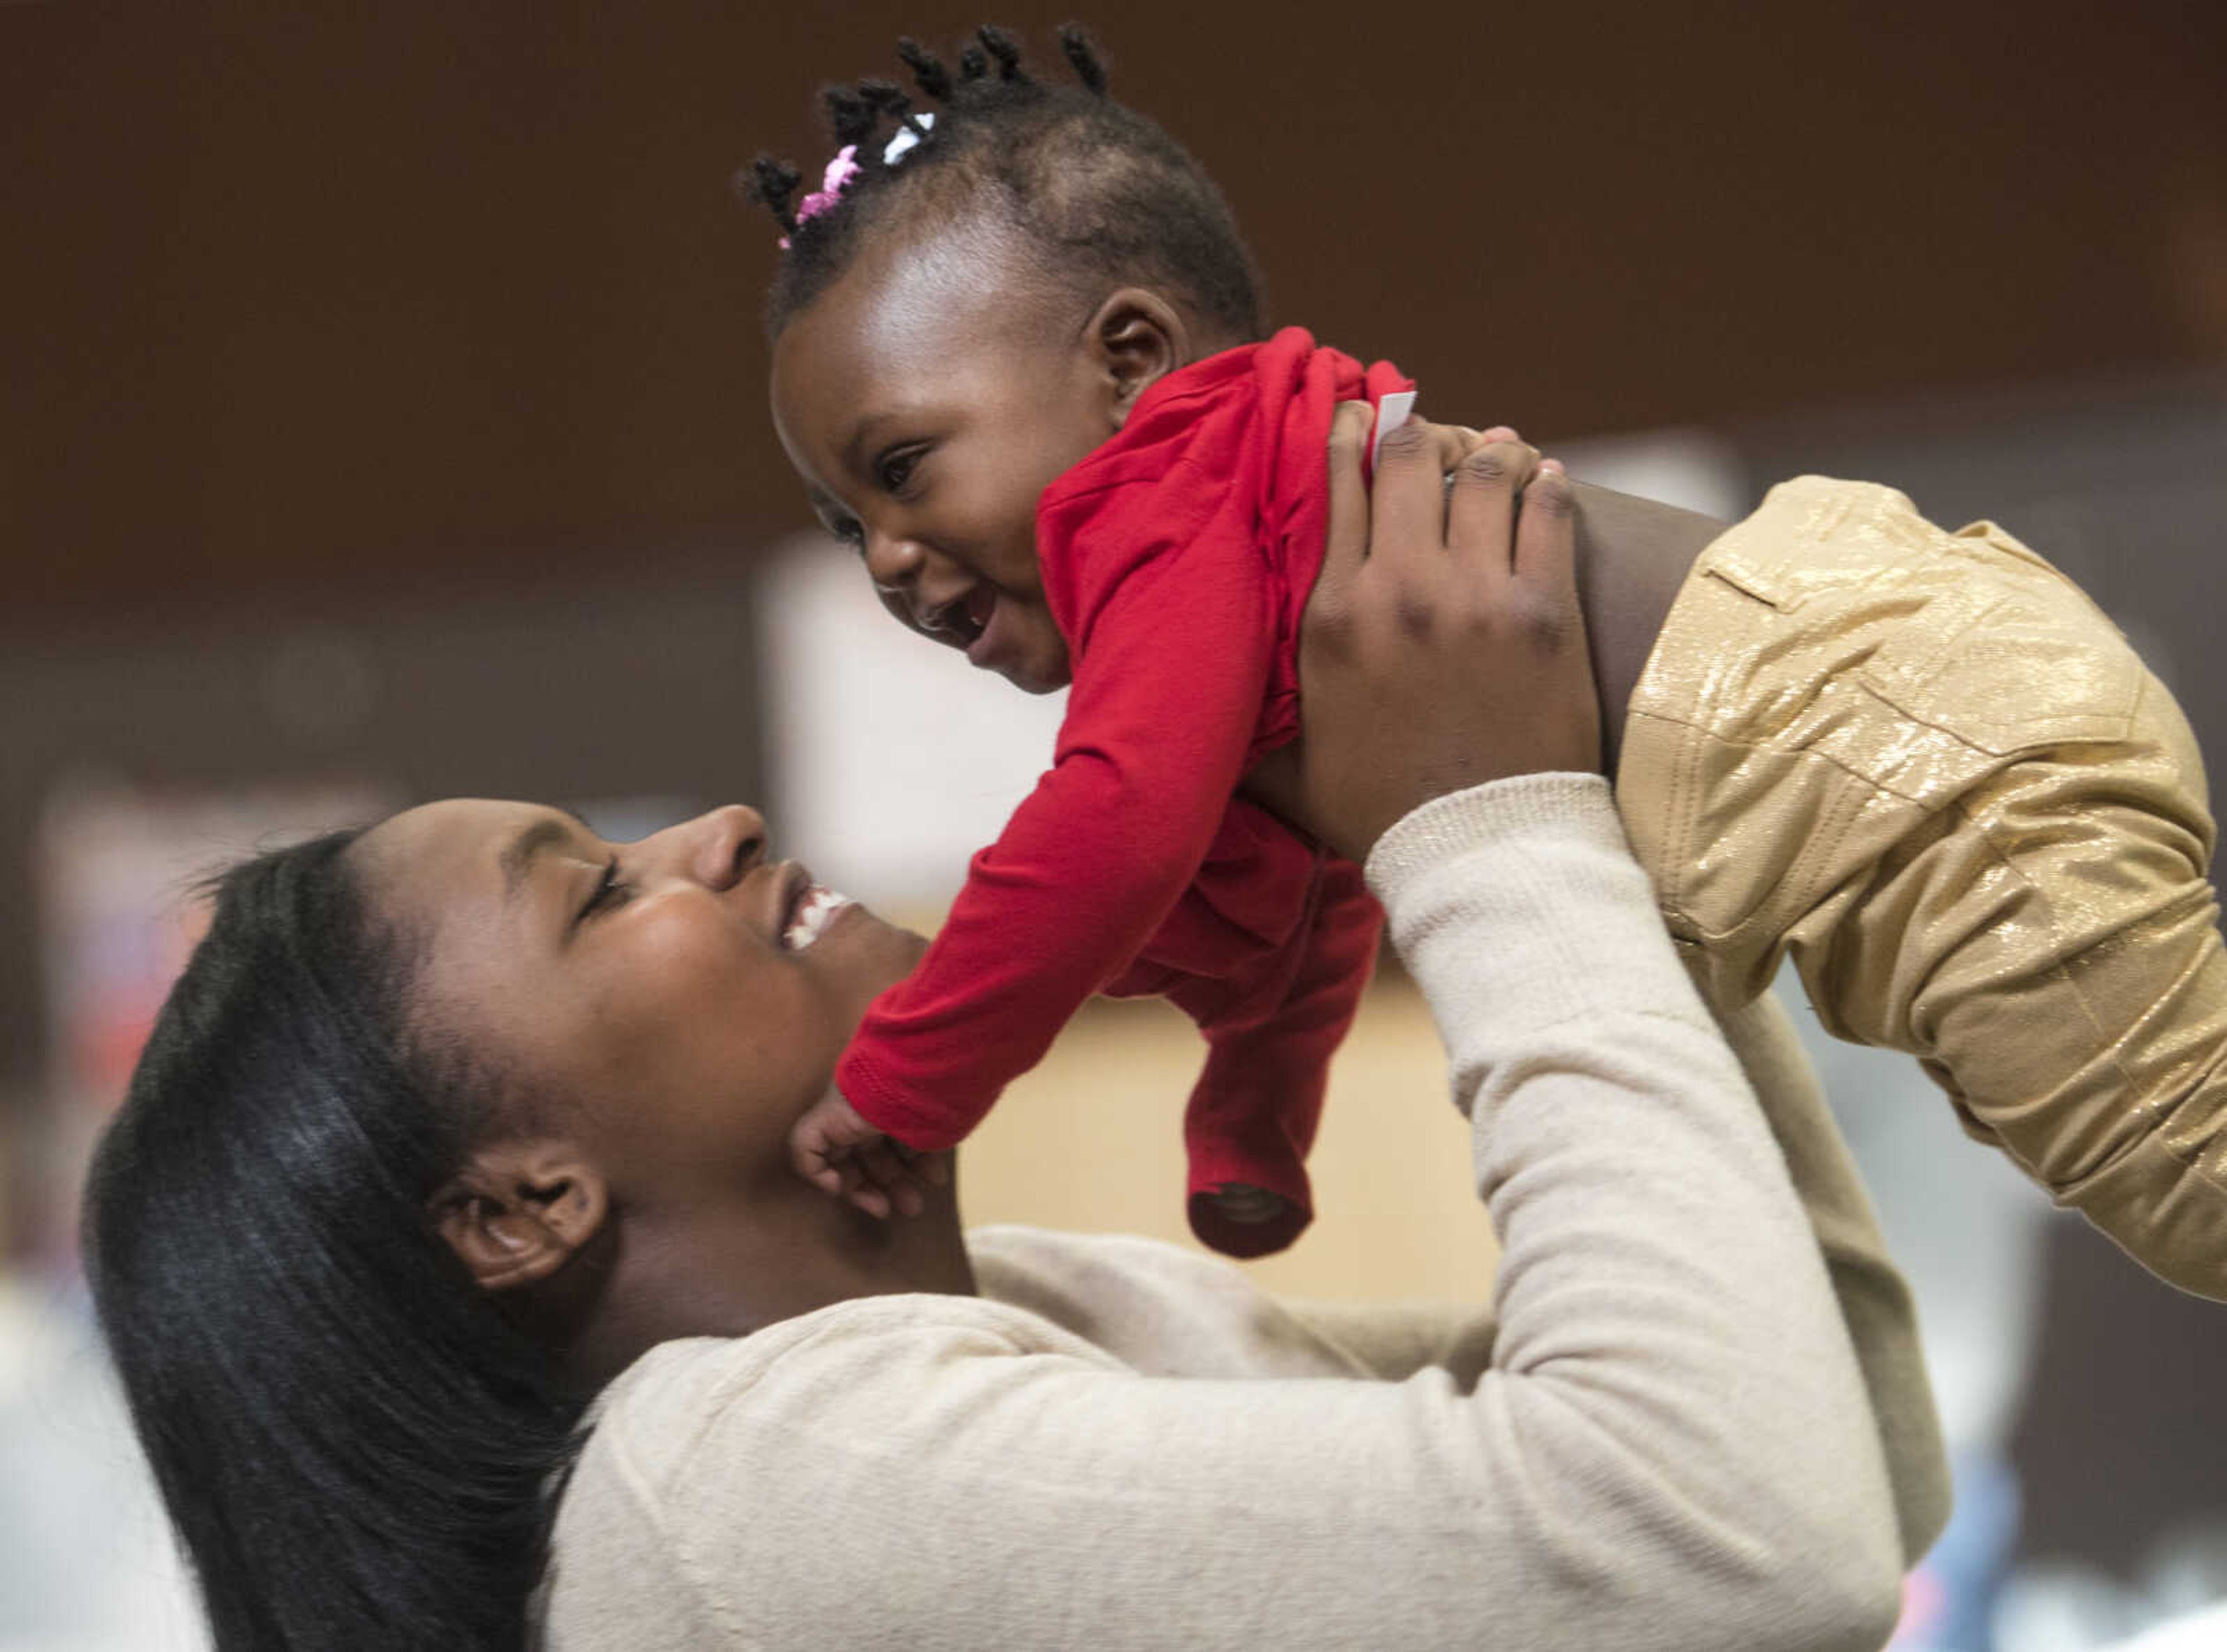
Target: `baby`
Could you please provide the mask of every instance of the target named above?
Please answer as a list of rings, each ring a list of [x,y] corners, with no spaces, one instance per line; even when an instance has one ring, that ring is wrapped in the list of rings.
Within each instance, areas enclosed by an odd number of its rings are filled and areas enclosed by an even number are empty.
[[[751,184],[788,231],[769,306],[775,423],[825,523],[856,547],[893,616],[1033,692],[1073,685],[1051,770],[973,867],[948,923],[914,976],[883,997],[792,1141],[801,1166],[831,1189],[885,1137],[922,1151],[954,1145],[1093,992],[1165,992],[1200,1021],[1210,1049],[1186,1118],[1193,1229],[1216,1249],[1255,1255],[1291,1242],[1310,1216],[1303,1165],[1330,1056],[1366,981],[1378,920],[1356,872],[1238,794],[1252,766],[1299,734],[1294,643],[1324,539],[1326,432],[1337,399],[1404,393],[1406,380],[1262,326],[1250,260],[1215,186],[1165,132],[1107,98],[1102,66],[1078,32],[1061,35],[1080,86],[1034,80],[1005,35],[984,29],[953,73],[909,41],[900,48],[934,114],[883,81],[828,97],[842,150],[816,193],[763,156]],[[2227,965],[2205,871],[2213,839],[2199,758],[2178,708],[2096,609],[2045,563],[1990,525],[1945,533],[1889,489],[1803,478],[1728,533],[1611,495],[1592,499],[1589,604],[1625,823],[1703,992],[1724,1011],[1760,993],[1790,951],[1829,1030],[1920,1055],[1966,1122],[2173,1284],[2227,1298]]]

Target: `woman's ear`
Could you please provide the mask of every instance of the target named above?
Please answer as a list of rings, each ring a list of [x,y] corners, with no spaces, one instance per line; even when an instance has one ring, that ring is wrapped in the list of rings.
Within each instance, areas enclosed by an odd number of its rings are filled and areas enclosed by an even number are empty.
[[[1086,345],[1107,390],[1107,409],[1114,429],[1120,428],[1139,396],[1161,377],[1190,363],[1192,340],[1182,313],[1157,293],[1140,288],[1122,288],[1104,300],[1088,323]]]
[[[492,1145],[476,1151],[464,1172],[435,1195],[431,1208],[436,1228],[484,1290],[501,1291],[540,1282],[558,1272],[600,1232],[609,1214],[609,1191],[602,1175],[571,1147],[559,1143],[514,1141]]]

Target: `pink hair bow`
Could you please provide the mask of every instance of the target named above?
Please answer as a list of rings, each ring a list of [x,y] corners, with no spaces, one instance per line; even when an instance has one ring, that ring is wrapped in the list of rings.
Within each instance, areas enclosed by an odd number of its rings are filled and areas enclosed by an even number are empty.
[[[826,163],[821,188],[806,195],[797,206],[794,220],[799,225],[836,205],[843,192],[861,170],[856,160],[856,145],[845,145]],[[785,251],[790,245],[789,238],[784,235],[778,245]]]

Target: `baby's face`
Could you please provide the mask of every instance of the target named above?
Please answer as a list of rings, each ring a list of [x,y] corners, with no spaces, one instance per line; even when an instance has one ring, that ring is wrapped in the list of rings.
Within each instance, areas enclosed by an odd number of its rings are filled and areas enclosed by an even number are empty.
[[[966,653],[971,663],[1038,694],[1063,686],[1070,676],[1067,647],[1045,603],[1036,551],[1036,510],[1043,489],[1120,428],[1088,352],[1050,318],[1051,307],[1017,279],[996,239],[975,230],[914,241],[891,256],[865,258],[788,325],[775,345],[771,399],[777,431],[824,524],[858,550],[886,609],[912,630]]]

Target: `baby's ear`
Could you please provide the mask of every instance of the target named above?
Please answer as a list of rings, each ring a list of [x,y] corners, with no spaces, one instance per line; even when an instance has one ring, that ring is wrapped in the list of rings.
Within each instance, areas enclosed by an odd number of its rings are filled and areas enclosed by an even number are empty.
[[[1137,400],[1157,380],[1186,365],[1190,359],[1190,337],[1181,312],[1159,295],[1145,288],[1120,288],[1105,299],[1088,323],[1085,344],[1101,375],[1111,427],[1120,428]]]

